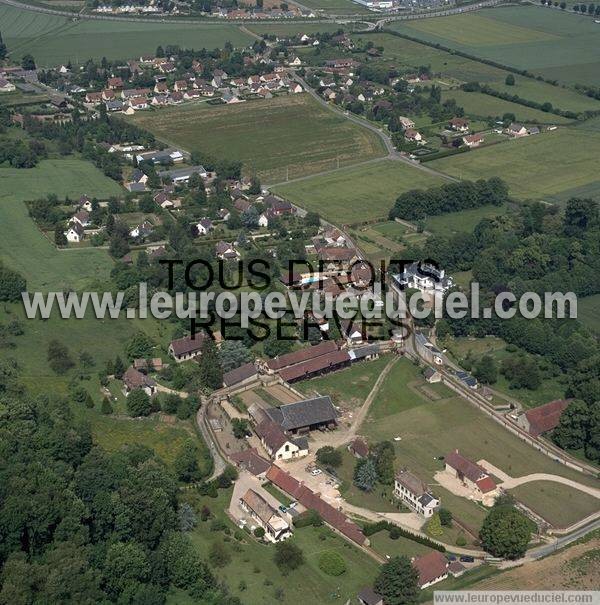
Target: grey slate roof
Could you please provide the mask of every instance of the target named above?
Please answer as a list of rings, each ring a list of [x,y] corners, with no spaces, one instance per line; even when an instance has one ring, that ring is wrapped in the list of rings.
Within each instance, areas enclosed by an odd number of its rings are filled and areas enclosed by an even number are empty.
[[[337,414],[329,396],[322,396],[276,407],[265,410],[266,414],[285,431],[290,430],[294,430],[316,424],[322,424],[329,423],[336,420]]]
[[[223,382],[225,386],[231,386],[239,383],[245,380],[257,375],[257,370],[253,363],[247,363],[237,368],[225,373],[223,376]]]

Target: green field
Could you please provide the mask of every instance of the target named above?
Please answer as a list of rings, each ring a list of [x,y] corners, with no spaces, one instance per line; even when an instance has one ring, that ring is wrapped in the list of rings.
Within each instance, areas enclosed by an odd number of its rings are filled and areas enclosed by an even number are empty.
[[[566,128],[562,127],[555,131],[511,141],[446,158],[432,161],[429,165],[441,171],[463,179],[476,179],[497,176],[502,178],[508,183],[511,195],[523,199],[542,199],[548,201],[560,201],[577,196],[594,196],[600,194],[600,179],[598,174],[596,158],[600,152],[600,134],[596,132],[586,132],[582,129]]]
[[[510,7],[492,8],[481,12],[407,22],[397,22],[391,25],[392,29],[420,38],[429,42],[437,43],[504,64],[542,74],[543,76],[569,82],[600,84],[600,47],[598,43],[600,28],[590,17],[533,7]]]
[[[68,62],[81,63],[90,58],[127,59],[154,52],[158,45],[178,44],[183,47],[199,49],[204,48],[211,49],[223,46],[228,40],[235,46],[247,46],[255,39],[235,25],[223,23],[215,24],[140,23],[120,21],[105,21],[91,20],[73,21],[65,17],[42,14],[2,5],[0,9],[0,21],[5,42],[12,57],[17,61],[26,53],[33,54],[39,67],[52,66]]]
[[[588,485],[597,485],[597,480],[580,474],[559,464],[533,449],[480,412],[476,408],[443,387],[446,392],[436,392],[432,387],[439,385],[425,385],[418,368],[403,358],[392,370],[386,379],[361,430],[372,442],[400,437],[400,441],[393,441],[396,452],[396,468],[407,467],[425,481],[431,483],[435,472],[443,468],[443,463],[435,459],[458,447],[465,456],[475,461],[484,459],[513,476],[520,476],[534,472],[544,472],[564,476]],[[465,499],[453,495],[437,485],[434,490],[439,494],[444,505],[452,510],[457,518],[476,531],[485,514],[485,509]],[[541,514],[547,512],[545,503],[542,499],[536,502]],[[435,393],[436,398],[429,398],[423,388]]]
[[[77,199],[83,194],[104,198],[124,192],[114,181],[105,176],[89,162],[74,158],[42,161],[33,169],[0,168],[0,225],[2,229],[0,240],[0,256],[7,265],[19,271],[27,277],[29,290],[82,288],[108,279],[112,262],[106,250],[84,249],[74,250],[58,250],[43,236],[29,217],[24,201],[34,199],[53,193],[61,197],[68,196],[72,199]]]
[[[439,81],[448,85],[456,85],[464,82],[477,81],[498,90],[540,103],[548,101],[560,109],[578,112],[589,110],[600,109],[600,102],[566,87],[556,86],[531,78],[515,75],[515,86],[508,86],[504,83],[509,72],[502,69],[406,39],[388,34],[355,35],[366,42],[370,40],[376,45],[385,47],[382,62],[414,67],[429,65],[434,73],[441,74]],[[531,111],[521,105],[522,111]]]
[[[600,500],[583,492],[555,482],[547,481],[537,481],[522,485],[510,490],[515,497],[540,515],[555,527],[566,527],[600,510]]]
[[[465,114],[472,118],[502,117],[506,113],[513,113],[518,121],[527,122],[536,122],[542,124],[564,124],[571,121],[566,118],[511,102],[500,99],[493,96],[477,92],[467,92],[460,90],[450,90],[442,92],[443,101],[454,99],[458,105],[464,108]]]
[[[325,13],[338,14],[369,14],[373,15],[373,11],[371,11],[367,8],[350,0],[303,0],[302,5]]]
[[[225,159],[242,161],[247,171],[257,172],[265,182],[278,182],[297,177],[335,168],[339,159],[341,166],[384,155],[383,145],[378,137],[371,132],[322,107],[307,94],[301,94],[254,101],[228,106],[190,105],[150,112],[138,112],[133,119],[138,124],[150,130],[162,139],[191,151],[197,150]]]
[[[490,218],[507,214],[510,209],[506,206],[495,206],[489,205],[473,209],[467,210],[429,217],[425,220],[425,229],[437,235],[448,236],[456,233],[465,232],[471,233],[477,224],[485,218]]]
[[[288,198],[302,207],[318,212],[324,217],[335,222],[353,223],[386,217],[398,195],[410,189],[423,188],[439,185],[443,182],[431,175],[398,161],[385,161],[353,167],[305,180],[276,187],[275,191]]]
[[[213,515],[226,523],[232,534],[237,530],[240,541],[233,537],[225,536],[223,532],[211,532],[209,528],[210,521],[200,523],[189,535],[202,555],[206,557],[214,541],[222,543],[231,556],[231,562],[224,567],[215,570],[217,577],[226,581],[233,595],[239,597],[245,603],[256,605],[270,605],[277,603],[292,605],[306,601],[317,604],[342,603],[355,598],[358,591],[367,585],[371,585],[379,569],[379,564],[365,553],[335,534],[325,526],[317,528],[309,527],[295,530],[291,541],[300,547],[304,554],[305,564],[284,576],[273,562],[274,546],[257,543],[253,538],[235,526],[224,511],[229,505],[232,490],[219,490],[218,499],[200,498],[190,492],[189,497],[193,506],[198,510],[204,505],[208,506]],[[329,576],[320,570],[318,565],[320,554],[326,550],[336,550],[345,560],[347,569],[344,574],[338,577]],[[167,601],[172,605],[190,605],[196,602],[190,598],[179,598],[175,595]],[[244,588],[239,587],[243,580]]]
[[[587,328],[596,333],[600,333],[600,294],[595,295],[578,299],[578,318]]]
[[[308,396],[317,393],[321,395],[329,395],[337,406],[345,407],[358,407],[363,403],[381,373],[390,360],[390,356],[383,356],[376,360],[358,363],[353,365],[349,368],[310,380],[300,382],[295,384],[295,388]]]

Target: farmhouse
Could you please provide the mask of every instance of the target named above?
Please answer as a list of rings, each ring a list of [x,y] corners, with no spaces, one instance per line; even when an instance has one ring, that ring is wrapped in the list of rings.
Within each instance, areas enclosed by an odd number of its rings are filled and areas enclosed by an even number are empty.
[[[530,434],[535,437],[552,430],[558,426],[561,416],[563,412],[569,404],[569,400],[556,400],[538,407],[528,410],[517,417],[517,424]]]
[[[291,535],[291,531],[287,522],[277,514],[277,512],[258,493],[249,488],[246,493],[240,498],[240,505],[243,510],[249,513],[252,519],[257,522],[258,526],[262,527],[265,532],[264,537],[271,542],[275,543],[285,539]]]
[[[428,486],[417,477],[407,470],[402,470],[396,474],[395,480],[394,493],[395,497],[406,503],[411,509],[427,518],[432,516],[440,503],[438,499],[432,494]]]
[[[172,341],[169,346],[169,352],[173,358],[174,357],[177,362],[181,362],[192,359],[200,355],[201,353],[204,342],[208,336],[203,332],[199,332],[194,337],[190,336],[177,339]]]
[[[494,481],[483,468],[461,455],[457,449],[445,456],[445,471],[455,477],[466,487],[473,491],[478,500],[484,496],[494,496],[497,492],[497,487]]]
[[[255,426],[255,431],[266,451],[273,460],[289,460],[302,457],[308,455],[308,440],[304,437],[296,438],[288,437],[279,424],[267,418]]]
[[[136,389],[142,389],[147,395],[151,396],[155,394],[157,389],[155,381],[132,366],[131,365],[123,375],[123,380],[125,395],[128,396],[130,392]]]
[[[269,461],[258,454],[256,448],[251,448],[230,455],[230,458],[238,468],[246,470],[260,479],[264,478],[271,465]]]
[[[413,560],[413,567],[418,571],[418,585],[420,589],[425,589],[447,578],[448,576],[448,561],[442,553],[436,550],[430,552]]]
[[[241,366],[223,374],[223,385],[226,387],[230,387],[243,385],[253,381],[258,377],[258,371],[253,363],[246,363]]]
[[[305,434],[313,430],[332,429],[337,426],[337,413],[333,405],[329,396],[323,396],[268,408],[265,411],[266,415],[284,431],[288,431],[294,434]]]

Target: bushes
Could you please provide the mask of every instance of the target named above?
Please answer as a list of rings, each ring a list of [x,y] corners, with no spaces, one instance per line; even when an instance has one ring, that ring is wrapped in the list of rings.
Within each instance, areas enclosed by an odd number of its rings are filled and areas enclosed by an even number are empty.
[[[21,299],[21,292],[26,291],[26,280],[22,275],[5,267],[0,262],[0,301],[13,302],[19,302]]]
[[[368,537],[384,530],[390,531],[390,538],[392,530],[397,537],[396,539],[401,536],[444,553],[446,551],[445,547],[425,537],[414,534],[411,532],[399,527],[388,521],[383,520],[373,523],[364,523],[363,530],[364,535]]]
[[[300,514],[294,519],[293,523],[295,528],[299,528],[311,526],[316,527],[323,525],[323,522],[320,516],[316,511],[309,509]]]
[[[341,576],[346,570],[346,565],[345,561],[341,555],[335,551],[324,551],[319,558],[319,568],[328,575],[333,576]]]

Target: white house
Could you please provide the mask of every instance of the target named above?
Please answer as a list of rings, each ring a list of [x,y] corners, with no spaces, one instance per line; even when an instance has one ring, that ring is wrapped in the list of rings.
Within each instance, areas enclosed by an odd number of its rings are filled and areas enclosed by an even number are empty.
[[[123,380],[125,395],[128,396],[134,389],[142,389],[148,396],[152,396],[157,392],[156,382],[152,379],[138,370],[131,366],[126,371],[123,375]]]
[[[198,234],[203,236],[208,235],[210,231],[214,229],[213,224],[211,220],[207,218],[202,218],[196,225],[196,227]]]
[[[0,78],[0,92],[14,92],[16,89],[15,85],[11,82],[3,78]]]
[[[83,227],[79,223],[71,223],[68,229],[65,233],[68,242],[73,243],[79,243],[84,239],[85,235]]]
[[[308,455],[308,440],[304,437],[296,438],[288,437],[284,432],[279,425],[271,420],[266,419],[256,425],[255,430],[263,446],[269,455],[274,460],[289,460],[299,458]]]
[[[86,227],[90,225],[90,213],[85,210],[80,210],[70,219],[70,223],[77,223],[82,227]]]
[[[453,286],[453,279],[445,274],[445,270],[436,267],[430,264],[414,262],[404,268],[402,273],[393,275],[393,283],[401,289],[407,288],[419,290],[424,293],[431,292],[437,292],[444,293]]]
[[[407,470],[402,470],[396,474],[395,480],[394,493],[395,497],[401,500],[417,513],[422,515],[427,518],[431,517],[441,502],[434,497],[427,485],[414,475]]]
[[[258,223],[259,227],[264,227],[264,228],[268,227],[269,221],[267,213],[263,213],[259,216]]]
[[[253,521],[264,530],[264,538],[273,543],[281,541],[292,535],[290,526],[264,498],[252,489],[248,489],[245,494],[241,497],[239,502],[242,509],[249,514]]]

